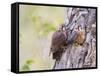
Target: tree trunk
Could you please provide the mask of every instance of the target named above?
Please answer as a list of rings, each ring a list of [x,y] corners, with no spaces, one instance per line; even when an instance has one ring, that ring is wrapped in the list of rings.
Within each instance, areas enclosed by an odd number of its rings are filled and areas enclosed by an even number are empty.
[[[96,67],[96,10],[92,8],[66,8],[66,16],[65,20],[66,24],[66,28],[71,30],[72,32],[74,28],[78,27],[79,24],[83,29],[84,27],[85,33],[85,40],[83,44],[81,45],[72,43],[72,44],[67,45],[67,46],[61,57],[59,61],[56,60],[53,69],[62,69],[77,68],[83,68]]]

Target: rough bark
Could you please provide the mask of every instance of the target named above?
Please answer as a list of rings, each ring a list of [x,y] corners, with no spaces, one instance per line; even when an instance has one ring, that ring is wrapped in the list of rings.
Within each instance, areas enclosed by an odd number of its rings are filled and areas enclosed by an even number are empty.
[[[64,51],[59,61],[56,60],[53,69],[60,69],[75,68],[79,68],[92,67],[96,67],[96,11],[95,9],[85,8],[67,8],[66,11],[66,16],[65,20],[66,24],[66,29],[71,29],[69,30],[73,31],[73,29],[79,25],[83,28],[84,28],[85,32],[85,40],[83,44],[83,45],[74,44],[74,43],[68,45],[66,48],[65,53]],[[70,35],[69,38],[70,40]]]

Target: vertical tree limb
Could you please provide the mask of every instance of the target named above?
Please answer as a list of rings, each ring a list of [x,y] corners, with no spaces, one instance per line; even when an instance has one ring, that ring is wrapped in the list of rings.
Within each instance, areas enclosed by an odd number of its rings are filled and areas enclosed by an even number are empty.
[[[77,45],[73,43],[72,44],[68,44],[67,48],[66,46],[66,51],[64,52],[63,53],[60,59],[60,61],[55,61],[55,65],[54,65],[53,69],[62,69],[77,68],[93,67],[97,66],[96,65],[96,46],[95,41],[96,43],[96,37],[95,39],[96,34],[92,31],[97,29],[95,28],[96,27],[96,10],[91,8],[92,9],[86,8],[66,8],[66,12],[67,10],[66,15],[67,15],[65,19],[66,26],[66,30],[68,30],[68,29],[73,31],[73,29],[77,28],[79,24],[85,31],[85,39],[83,45]],[[92,27],[93,23],[95,25],[95,27],[94,27]]]

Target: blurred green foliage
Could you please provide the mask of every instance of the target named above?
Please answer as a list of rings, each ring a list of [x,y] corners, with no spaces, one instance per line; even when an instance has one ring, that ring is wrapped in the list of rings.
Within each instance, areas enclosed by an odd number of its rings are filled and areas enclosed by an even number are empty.
[[[49,50],[50,44],[51,41],[50,41],[52,37],[51,37],[53,32],[57,29],[58,26],[64,22],[64,18],[65,8],[59,7],[46,6],[45,8],[45,6],[25,5],[20,5],[19,14],[19,37],[20,43],[19,47],[20,46],[19,50],[21,51],[19,51],[20,64],[19,62],[20,66],[20,71],[25,71],[34,70],[38,69],[36,70],[45,69],[43,70],[47,69],[51,69],[53,62],[53,60],[48,57]],[[44,44],[45,42],[45,46]],[[32,61],[33,60],[35,61]]]
[[[42,7],[37,6],[39,7],[34,6],[31,10],[30,18],[33,24],[33,28],[34,27],[36,32],[37,32],[38,35],[43,36],[47,36],[48,34],[49,33],[56,30],[57,26],[61,24],[61,22],[62,24],[64,20],[63,16],[64,18],[64,10],[63,12],[64,8],[61,8],[57,7],[59,8],[55,7],[48,7],[40,6]]]
[[[29,71],[30,69],[30,67],[33,62],[32,60],[27,60],[22,67],[22,70],[25,71]]]

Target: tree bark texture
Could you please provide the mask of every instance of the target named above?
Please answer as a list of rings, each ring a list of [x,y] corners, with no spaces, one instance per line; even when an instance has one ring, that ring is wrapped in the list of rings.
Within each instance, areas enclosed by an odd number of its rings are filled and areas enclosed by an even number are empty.
[[[92,8],[66,8],[66,16],[65,20],[66,28],[71,30],[72,31],[79,25],[84,29],[85,33],[85,39],[83,44],[82,45],[74,44],[74,43],[67,45],[67,46],[61,57],[59,61],[56,60],[53,69],[62,69],[77,68],[83,68],[96,67],[96,10]],[[69,40],[70,38],[72,36],[69,36]]]

